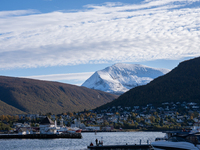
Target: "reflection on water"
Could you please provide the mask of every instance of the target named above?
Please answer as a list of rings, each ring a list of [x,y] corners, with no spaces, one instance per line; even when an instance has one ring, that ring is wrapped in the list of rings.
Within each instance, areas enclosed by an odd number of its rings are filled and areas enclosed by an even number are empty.
[[[159,132],[101,132],[96,134],[94,133],[82,133],[83,138],[81,139],[49,139],[45,140],[37,139],[25,139],[21,140],[17,139],[5,140],[0,139],[0,150],[82,150],[87,149],[87,144],[88,146],[91,142],[95,143],[95,139],[101,140],[102,138],[104,145],[117,145],[134,144],[139,144],[141,138],[142,142],[146,144],[148,139],[151,143],[152,142],[154,141],[156,137],[163,137],[164,135],[163,133]]]

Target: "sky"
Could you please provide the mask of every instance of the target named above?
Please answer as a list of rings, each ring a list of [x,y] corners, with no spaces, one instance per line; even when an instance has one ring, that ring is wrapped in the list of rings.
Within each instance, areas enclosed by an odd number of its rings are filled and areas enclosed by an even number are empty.
[[[106,0],[31,0],[1,0],[0,5],[0,75],[4,76],[23,77],[44,80],[62,82],[71,84],[80,85],[96,71],[100,70],[117,63],[143,64],[151,67],[172,69],[176,67],[180,62],[200,56],[200,0]]]

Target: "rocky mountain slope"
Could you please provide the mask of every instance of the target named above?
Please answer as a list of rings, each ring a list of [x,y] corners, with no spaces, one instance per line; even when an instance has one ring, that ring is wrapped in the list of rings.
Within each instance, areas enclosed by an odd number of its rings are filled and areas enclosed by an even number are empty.
[[[171,70],[165,69],[159,69],[137,64],[125,64],[119,63],[121,64],[116,64],[112,66],[96,72],[88,79],[82,84],[82,86],[107,92],[117,94],[121,94],[125,92],[134,87],[147,84],[148,83],[159,76],[161,76],[169,72]]]

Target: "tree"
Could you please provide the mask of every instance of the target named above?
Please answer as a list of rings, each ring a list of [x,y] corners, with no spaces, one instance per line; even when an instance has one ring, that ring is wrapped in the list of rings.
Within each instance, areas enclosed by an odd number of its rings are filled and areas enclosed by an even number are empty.
[[[72,117],[74,116],[74,114],[70,112],[69,111],[69,116]]]
[[[9,120],[8,115],[7,117],[6,115],[4,119],[7,123]]]
[[[1,115],[0,118],[1,121],[3,121],[5,117],[4,115]]]
[[[136,128],[138,125],[138,123],[137,122],[134,123],[135,125]]]
[[[140,118],[136,118],[136,122],[140,122]]]
[[[160,118],[158,116],[155,120],[156,123],[159,123],[160,122]]]
[[[14,120],[15,122],[19,120],[19,116],[17,114],[15,117],[14,115]]]
[[[156,112],[157,111],[153,112],[153,115],[157,116],[159,114]]]
[[[63,113],[64,116],[68,115],[66,114],[68,113]]]
[[[109,122],[105,120],[104,121],[104,126],[109,126]]]
[[[150,116],[150,118],[149,118],[152,123],[155,123],[155,117],[154,116]]]
[[[196,118],[199,117],[199,114],[196,110],[194,113],[194,117]]]

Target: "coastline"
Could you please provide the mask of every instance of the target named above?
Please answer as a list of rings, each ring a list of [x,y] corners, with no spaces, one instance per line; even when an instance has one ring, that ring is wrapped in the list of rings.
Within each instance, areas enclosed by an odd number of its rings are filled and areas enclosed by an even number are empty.
[[[181,131],[181,129],[173,129],[159,130],[149,130],[135,129],[121,129],[123,130],[119,130],[105,131],[82,131],[82,133],[88,133],[92,132],[90,133],[99,132],[159,132],[174,131]]]
[[[68,138],[81,139],[82,137],[81,133],[71,133],[67,134],[27,134],[23,135],[15,134],[0,134],[0,139],[47,139],[62,138]]]

